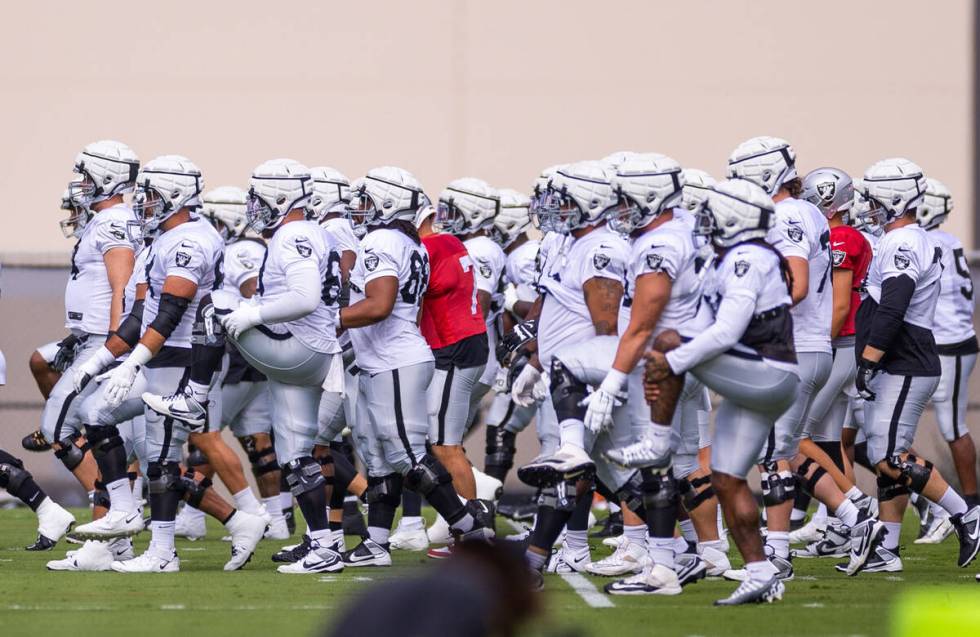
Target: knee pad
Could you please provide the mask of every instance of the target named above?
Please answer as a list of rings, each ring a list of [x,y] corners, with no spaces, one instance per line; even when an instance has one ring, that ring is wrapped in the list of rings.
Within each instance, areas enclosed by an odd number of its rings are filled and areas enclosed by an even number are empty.
[[[397,508],[401,502],[401,495],[404,479],[402,475],[397,473],[393,473],[385,476],[377,477],[370,477],[368,480],[368,487],[365,493],[365,499],[368,504],[386,504],[393,508]]]
[[[761,479],[761,483],[763,498],[763,502],[765,506],[776,506],[784,502],[795,499],[795,481],[791,472],[787,471],[780,471],[778,472],[767,472],[762,474]]]
[[[91,499],[91,504],[98,507],[106,508],[110,508],[111,502],[105,484],[100,481],[95,481],[95,490]]]
[[[86,427],[86,438],[87,444],[94,454],[104,454],[111,450],[124,444],[117,427],[114,425],[105,427]]]
[[[435,457],[426,453],[416,465],[411,468],[405,476],[404,481],[404,487],[425,497],[442,484],[451,484],[452,480],[451,475]]]
[[[148,466],[146,475],[149,493],[158,495],[169,491],[180,492],[181,490],[178,484],[181,474],[180,466],[177,463],[169,462],[162,463],[158,462],[151,462]]]
[[[671,471],[659,472],[649,469],[642,469],[640,473],[642,477],[643,503],[648,512],[658,509],[665,509],[676,505],[679,499],[679,492],[676,480]]]
[[[908,495],[910,491],[906,485],[897,480],[885,475],[879,475],[877,478],[878,499],[880,503],[888,501],[900,496]]]
[[[278,464],[274,449],[270,447],[261,451],[253,451],[248,453],[248,458],[250,462],[253,475],[257,478],[263,475],[280,470],[280,465]]]
[[[200,482],[194,480],[195,471],[190,468],[181,474],[178,483],[178,488],[182,493],[187,503],[195,508],[200,508],[201,503],[207,490],[212,484],[211,479],[205,476]]]
[[[920,465],[915,462],[917,458],[913,454],[909,454],[906,460],[902,460],[898,455],[888,461],[889,465],[901,471],[902,477],[902,482],[912,491],[916,493],[921,493],[928,482],[933,470],[933,464],[929,461],[924,461],[926,465]]]
[[[84,458],[85,450],[75,445],[75,442],[81,437],[77,433],[58,441],[62,449],[55,450],[55,455],[64,465],[71,472],[80,465]]]
[[[187,467],[200,467],[209,464],[209,461],[203,451],[194,446],[191,446],[185,463]]]
[[[191,341],[192,345],[201,345],[209,347],[224,347],[225,341],[225,334],[214,304],[214,292],[201,297],[192,327]],[[216,281],[217,286],[221,283]]]
[[[538,498],[538,505],[541,507],[549,507],[559,512],[572,513],[575,509],[577,500],[576,493],[576,486],[574,481],[563,481],[555,485],[547,486],[540,491]]]
[[[715,492],[711,484],[711,480],[710,475],[692,479],[682,479],[678,480],[678,487],[685,510],[689,512],[693,511],[706,501],[715,496]],[[699,491],[696,489],[708,485],[703,490]]]
[[[626,482],[614,495],[614,501],[623,502],[629,510],[635,513],[641,510],[644,506],[643,478],[641,476],[639,471],[635,471]]]
[[[325,484],[320,465],[316,460],[309,456],[304,456],[288,463],[284,466],[287,483],[293,495],[297,497],[307,492],[324,488]]]
[[[553,358],[551,363],[550,384],[550,390],[554,407],[558,418],[558,422],[569,419],[575,419],[580,420],[584,418],[586,408],[579,405],[586,397],[588,393],[587,385],[575,378],[564,364],[557,358]]]
[[[516,434],[498,426],[486,426],[486,457],[485,464],[489,466],[496,466],[510,469],[513,465],[513,461],[516,451]]]
[[[804,489],[810,496],[814,496],[814,490],[817,483],[827,472],[814,461],[813,459],[807,458],[800,466],[797,471],[797,475]],[[816,467],[808,479],[807,475],[814,466]]]
[[[19,490],[25,481],[31,478],[31,474],[23,468],[22,462],[13,460],[8,462],[0,462],[0,488],[4,488],[13,493]]]

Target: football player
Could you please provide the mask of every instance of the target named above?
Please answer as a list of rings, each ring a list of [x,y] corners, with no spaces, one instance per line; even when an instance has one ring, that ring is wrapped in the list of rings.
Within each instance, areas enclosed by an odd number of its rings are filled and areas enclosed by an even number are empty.
[[[781,254],[766,241],[774,222],[775,207],[767,192],[751,181],[736,179],[715,184],[698,213],[698,232],[709,236],[718,256],[705,287],[704,299],[714,316],[713,324],[682,345],[680,335],[671,329],[662,333],[647,356],[646,380],[647,400],[669,404],[679,398],[682,377],[687,371],[723,398],[717,412],[711,455],[711,483],[723,509],[727,525],[745,561],[748,577],[728,598],[715,602],[723,606],[781,599],[784,589],[777,567],[766,556],[758,526],[759,512],[745,478],[768,440],[775,423],[796,399],[799,381],[793,337],[789,268]]]
[[[132,348],[128,358],[101,376],[107,408],[114,409],[130,397],[140,374],[145,380],[147,392],[157,396],[181,392],[188,382],[193,369],[192,338],[206,308],[199,308],[201,301],[214,287],[220,272],[218,265],[225,244],[215,230],[196,214],[203,186],[200,170],[184,156],[169,155],[156,158],[144,166],[138,174],[134,201],[138,218],[143,219],[143,234],[155,237],[135,300],[145,301],[141,320],[132,314],[113,336],[82,365],[73,379],[77,387],[90,386],[92,377]],[[232,557],[223,568],[235,571],[245,566],[267,526],[264,518],[234,509],[213,491],[206,476],[180,466],[181,449],[191,430],[183,421],[160,414],[147,406],[145,450],[151,509],[151,544],[143,554],[130,560],[112,562],[111,569],[124,573],[180,571],[174,543],[176,509],[182,499],[221,520],[232,534]],[[108,538],[131,534],[136,524],[143,525],[140,514],[133,515],[126,470],[126,455],[117,426],[102,426],[89,429],[88,438],[114,506],[106,518],[77,528],[81,536]],[[125,488],[111,488],[125,479]]]
[[[38,486],[30,472],[25,469],[22,461],[0,448],[0,487],[29,507],[38,517],[38,535],[36,541],[25,550],[50,550],[71,528],[75,522],[75,516],[56,503]]]
[[[429,425],[425,394],[434,373],[434,357],[415,321],[429,280],[429,260],[413,222],[418,209],[428,202],[416,178],[402,168],[386,167],[373,169],[352,184],[349,214],[353,227],[366,229],[351,276],[351,304],[338,314],[340,327],[350,331],[359,373],[356,426],[358,439],[369,447],[365,460],[369,463],[368,514],[368,538],[343,556],[348,566],[390,566],[388,539],[403,487],[421,494],[463,540],[490,537],[493,533],[485,524],[488,511],[472,499],[463,505],[453,487],[452,477],[439,460],[425,449]]]
[[[922,202],[917,209],[917,222],[942,250],[942,277],[933,330],[942,370],[939,385],[932,397],[940,432],[949,445],[964,498],[971,507],[980,503],[977,493],[976,449],[966,422],[969,378],[976,364],[978,345],[973,321],[974,309],[973,284],[968,263],[960,241],[939,227],[953,210],[953,202],[949,190],[938,180],[927,178],[926,191]]]
[[[886,528],[882,539],[869,535],[862,538],[868,547],[845,567],[850,576],[862,571],[900,571],[899,538],[901,523],[910,491],[924,496],[948,511],[959,538],[958,566],[965,567],[974,559],[980,546],[980,506],[971,506],[951,488],[930,462],[909,452],[922,411],[939,384],[942,369],[933,332],[936,307],[941,291],[943,249],[916,222],[917,209],[921,206],[928,185],[919,167],[908,159],[894,158],[877,162],[867,169],[857,194],[868,203],[865,210],[886,231],[878,244],[867,278],[868,297],[861,304],[856,319],[857,390],[865,400],[868,411],[864,425],[868,454],[878,473],[880,517]]]

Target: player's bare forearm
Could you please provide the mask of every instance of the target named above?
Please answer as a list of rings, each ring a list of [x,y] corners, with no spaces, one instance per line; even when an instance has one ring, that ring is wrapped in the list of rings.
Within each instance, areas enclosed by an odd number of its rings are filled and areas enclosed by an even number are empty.
[[[586,304],[597,335],[616,335],[618,330],[618,315],[623,293],[623,286],[621,282],[613,279],[595,277],[583,283],[583,288]]]
[[[621,372],[630,373],[640,361],[652,337],[664,308],[669,300],[673,282],[666,273],[652,272],[637,278],[629,324],[620,339],[613,367]]]
[[[341,324],[344,329],[368,326],[380,322],[389,316],[393,310],[398,288],[398,279],[393,276],[385,276],[371,280],[365,287],[365,298],[341,310],[340,314]]]
[[[786,260],[789,266],[791,277],[791,292],[792,302],[794,306],[798,304],[807,297],[809,289],[809,264],[807,260],[799,257],[787,257]]]
[[[853,278],[853,270],[834,270],[832,282],[833,286],[833,308],[831,332],[831,339],[836,338],[840,332],[849,314],[850,310],[851,297]]]
[[[109,331],[117,330],[122,317],[125,288],[132,274],[135,263],[135,256],[133,250],[128,248],[119,247],[108,250],[102,257],[106,268],[107,277],[111,292],[109,319]]]

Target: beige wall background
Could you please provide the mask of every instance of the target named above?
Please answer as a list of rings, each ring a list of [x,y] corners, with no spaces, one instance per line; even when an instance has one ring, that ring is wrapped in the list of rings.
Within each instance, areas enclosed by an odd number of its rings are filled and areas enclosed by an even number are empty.
[[[9,260],[27,253],[70,251],[56,226],[58,202],[76,153],[87,141],[112,137],[129,143],[144,160],[166,153],[185,154],[200,165],[209,186],[245,183],[252,167],[273,156],[290,156],[312,165],[330,164],[355,177],[374,165],[397,164],[414,171],[433,196],[450,178],[478,175],[498,185],[526,189],[543,166],[629,149],[664,152],[691,166],[722,175],[729,150],[746,137],[761,134],[784,136],[796,146],[801,170],[832,164],[856,173],[879,158],[902,153],[952,188],[959,209],[949,224],[957,235],[972,246],[972,1],[925,2],[910,0],[791,2],[772,0],[656,2],[532,1],[527,0],[310,3],[222,0],[139,3],[115,1],[91,3],[19,3],[6,6],[0,30],[0,98],[3,104],[0,188],[8,195],[0,255]]]

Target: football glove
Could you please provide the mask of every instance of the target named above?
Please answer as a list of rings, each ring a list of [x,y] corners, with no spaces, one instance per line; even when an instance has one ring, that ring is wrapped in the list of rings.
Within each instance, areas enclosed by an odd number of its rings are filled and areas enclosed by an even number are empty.
[[[626,397],[623,387],[627,375],[617,369],[611,369],[599,387],[580,402],[580,406],[586,406],[587,408],[584,418],[584,426],[592,433],[597,434],[609,427],[612,422],[614,408],[625,403]]]
[[[541,380],[541,372],[532,365],[528,364],[523,367],[520,373],[514,381],[511,391],[512,397],[516,404],[523,407],[529,407],[537,401],[540,390],[537,386]]]
[[[866,359],[862,357],[858,363],[857,374],[855,380],[855,386],[858,393],[864,400],[870,401],[874,401],[876,397],[875,392],[871,391],[869,387],[872,380],[877,374],[879,370],[879,363]]]

